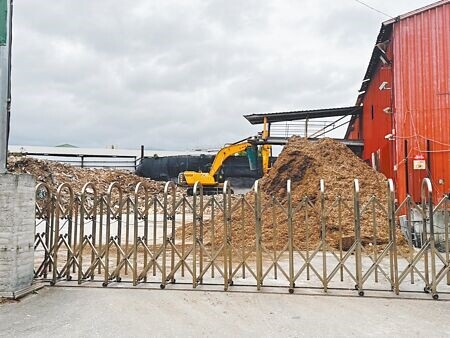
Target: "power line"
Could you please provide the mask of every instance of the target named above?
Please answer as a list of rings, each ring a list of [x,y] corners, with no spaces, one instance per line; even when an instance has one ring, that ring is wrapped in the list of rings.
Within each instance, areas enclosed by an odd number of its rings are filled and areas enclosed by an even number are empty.
[[[362,1],[358,0],[353,0],[356,2],[366,7],[379,13],[392,19],[393,17],[390,15],[377,9]]]

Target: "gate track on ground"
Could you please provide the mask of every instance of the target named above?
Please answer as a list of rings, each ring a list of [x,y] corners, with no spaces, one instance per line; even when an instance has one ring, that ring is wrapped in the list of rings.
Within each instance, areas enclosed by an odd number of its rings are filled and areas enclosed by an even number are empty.
[[[290,294],[287,287],[283,286],[272,286],[264,287],[260,290],[251,289],[252,286],[236,284],[226,292],[230,293],[278,295],[291,296],[313,296],[332,297],[355,298],[372,298],[379,299],[412,300],[435,301],[425,293],[422,294],[416,291],[403,291],[399,296],[394,293],[387,295],[388,291],[384,290],[378,290],[374,289],[370,290],[362,297],[358,296],[354,289],[342,288],[329,288],[329,292],[315,292],[323,290],[321,287],[303,287],[296,288],[294,293]],[[131,284],[133,282],[123,281],[121,282],[108,285],[107,289],[118,290],[122,289],[133,290],[141,290],[165,292],[178,291],[211,292],[223,293],[224,292],[220,284],[203,284],[194,289],[188,287],[191,283],[180,283],[172,284],[164,290],[160,290],[158,282],[141,284],[137,287],[130,285],[122,285],[125,284]],[[51,287],[49,283],[43,287],[74,288],[91,288],[106,289],[98,281],[90,282],[80,285],[76,284],[76,281],[72,282],[63,281]],[[439,292],[440,296],[439,301],[446,302],[450,302],[450,292]]]

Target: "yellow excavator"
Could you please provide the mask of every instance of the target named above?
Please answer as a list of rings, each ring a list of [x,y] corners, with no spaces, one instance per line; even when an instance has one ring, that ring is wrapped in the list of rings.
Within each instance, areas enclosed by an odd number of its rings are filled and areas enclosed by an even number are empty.
[[[269,171],[270,162],[271,146],[267,144],[264,144],[259,146],[254,142],[255,138],[250,138],[245,140],[226,146],[219,150],[213,161],[209,172],[184,171],[178,175],[178,184],[181,186],[187,187],[187,194],[192,196],[193,192],[192,189],[196,182],[200,182],[203,187],[204,194],[213,194],[220,193],[220,190],[223,186],[222,180],[219,174],[221,168],[225,160],[231,156],[246,151],[250,166],[250,170],[258,170],[257,160],[261,158],[263,175]]]
[[[268,126],[267,119],[265,116],[263,126],[263,131],[257,134],[258,136],[248,138],[227,146],[219,150],[214,159],[209,172],[206,173],[193,171],[184,171],[178,175],[178,183],[180,186],[187,187],[187,195],[193,195],[193,188],[196,182],[202,183],[204,194],[215,194],[220,193],[223,186],[223,178],[219,173],[222,166],[226,159],[241,152],[246,151],[249,160],[250,170],[258,170],[258,159],[261,158],[261,165],[263,175],[267,174],[270,168],[271,145],[268,142],[270,132]]]

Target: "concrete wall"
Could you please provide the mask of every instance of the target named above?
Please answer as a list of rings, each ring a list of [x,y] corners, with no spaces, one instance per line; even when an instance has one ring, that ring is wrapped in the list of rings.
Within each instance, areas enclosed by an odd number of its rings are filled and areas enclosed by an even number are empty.
[[[14,297],[19,292],[29,287],[33,280],[35,216],[35,180],[32,176],[23,174],[19,175],[7,173],[0,175],[0,296],[7,297]]]

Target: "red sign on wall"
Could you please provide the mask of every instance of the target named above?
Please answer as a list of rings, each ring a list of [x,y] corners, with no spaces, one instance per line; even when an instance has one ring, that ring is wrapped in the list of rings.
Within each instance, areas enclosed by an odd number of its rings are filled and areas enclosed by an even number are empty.
[[[422,154],[418,154],[414,156],[413,163],[413,169],[416,170],[424,170],[426,169],[426,165],[425,158]]]

